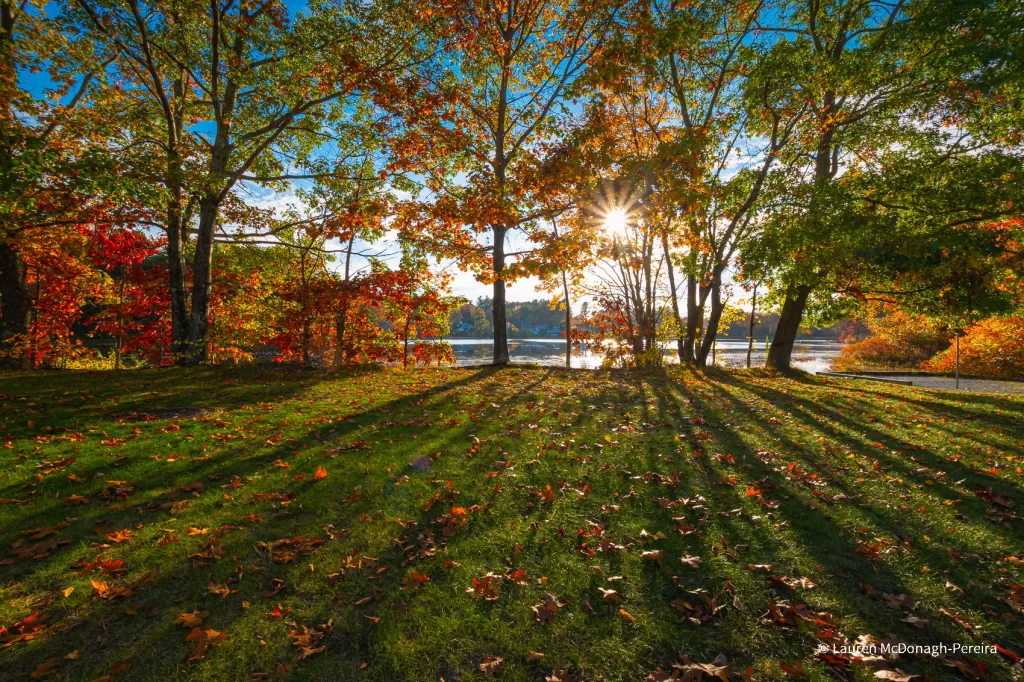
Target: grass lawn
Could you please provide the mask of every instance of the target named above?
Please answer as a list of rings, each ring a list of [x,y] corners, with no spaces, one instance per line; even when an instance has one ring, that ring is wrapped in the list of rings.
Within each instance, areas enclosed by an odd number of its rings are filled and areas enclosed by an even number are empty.
[[[753,679],[901,679],[898,670],[948,679],[1024,679],[1012,657],[1024,654],[1024,527],[1016,515],[1024,501],[1024,396],[961,395],[883,384],[740,372],[631,374],[526,368],[300,373],[252,366],[95,373],[0,374],[0,541],[0,678],[68,680],[473,680],[661,680],[707,672]],[[1000,645],[996,653],[891,656],[882,643]],[[858,643],[879,645],[878,653],[858,663],[839,652]]]

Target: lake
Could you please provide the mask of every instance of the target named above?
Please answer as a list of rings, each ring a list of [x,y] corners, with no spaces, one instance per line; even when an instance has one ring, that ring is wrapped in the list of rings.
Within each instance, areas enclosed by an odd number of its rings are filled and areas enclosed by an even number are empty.
[[[513,363],[529,363],[564,367],[565,340],[555,338],[533,338],[529,339],[508,339],[510,358]],[[823,340],[799,340],[795,343],[792,360],[793,367],[810,372],[826,370],[832,359],[838,356],[843,343],[837,341]],[[491,363],[493,342],[489,339],[449,339],[458,366],[465,366]],[[726,367],[744,367],[746,363],[747,340],[723,340],[717,342],[716,365]],[[572,357],[572,366],[578,368],[598,368],[604,356],[590,352],[574,350]],[[764,366],[766,350],[764,341],[755,342],[751,363],[753,367]],[[667,363],[678,363],[674,341],[662,344]]]

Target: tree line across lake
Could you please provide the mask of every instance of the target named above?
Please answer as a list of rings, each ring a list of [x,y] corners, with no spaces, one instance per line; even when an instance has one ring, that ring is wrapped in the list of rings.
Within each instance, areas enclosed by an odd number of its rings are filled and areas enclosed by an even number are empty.
[[[625,367],[662,362],[659,340],[673,339],[680,362],[704,368],[718,336],[760,338],[766,314],[774,317],[767,366],[787,370],[799,330],[854,319],[876,320],[877,329],[908,331],[857,352],[918,357],[904,341],[914,335],[943,354],[958,333],[1011,369],[1024,365],[1017,338],[1024,314],[1024,221],[1021,216],[1024,19],[1015,0],[594,0],[246,1],[0,0],[0,361],[13,367],[204,363],[265,357],[283,361],[425,363],[451,360],[450,349],[429,339],[489,333],[496,365],[508,363],[508,336],[565,334],[567,347],[585,344]],[[475,305],[451,293],[454,269],[470,272],[493,293]],[[507,302],[508,283],[535,277],[550,301]]]

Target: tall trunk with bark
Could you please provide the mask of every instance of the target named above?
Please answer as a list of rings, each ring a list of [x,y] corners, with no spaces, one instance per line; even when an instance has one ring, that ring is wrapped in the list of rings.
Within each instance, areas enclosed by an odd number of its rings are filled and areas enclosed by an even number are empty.
[[[695,359],[695,345],[699,331],[703,326],[703,306],[698,306],[697,297],[697,281],[695,275],[689,274],[687,278],[687,324],[683,351],[685,356],[682,361],[691,365]]]
[[[766,362],[766,368],[780,370],[790,370],[791,355],[796,336],[798,332],[803,310],[812,288],[806,284],[788,288],[776,331],[771,343]]]
[[[183,360],[188,345],[189,331],[188,291],[186,279],[185,252],[187,226],[182,210],[180,185],[176,191],[172,187],[172,197],[167,210],[166,222],[169,289],[170,297],[172,332],[171,353],[176,363]]]
[[[303,364],[308,365],[310,361],[311,339],[311,326],[309,320],[305,320],[303,323],[302,336],[302,350]]]
[[[28,337],[32,299],[28,287],[26,266],[6,227],[0,222],[0,365],[13,366],[27,365],[27,356],[10,346],[19,340],[23,342]],[[14,4],[8,0],[0,0],[0,87],[16,88],[16,75],[14,33],[15,23]],[[14,132],[10,127],[13,121],[10,92],[0,92],[0,104],[4,109],[0,114],[0,183],[4,183],[0,188],[5,191],[9,189],[6,184],[13,167],[13,147]]]
[[[562,281],[565,301],[565,335],[566,339],[565,360],[567,369],[571,369],[571,311],[570,294],[568,284],[567,275],[565,269],[560,269],[560,273]],[[556,240],[559,239],[557,220],[552,217],[553,232]]]
[[[210,307],[212,279],[212,260],[219,209],[230,187],[227,171],[233,146],[231,136],[239,83],[229,78],[225,82],[219,105],[214,107],[216,114],[216,131],[210,152],[205,189],[199,203],[199,221],[193,265],[193,277],[189,342],[186,364],[204,363],[208,361]],[[213,81],[212,88],[215,99],[217,94],[222,33],[220,10],[215,2],[212,6],[213,31],[212,36],[213,51],[212,66]],[[242,35],[238,32],[231,43],[230,52],[235,60],[241,60],[244,44]],[[291,122],[291,116],[285,116],[285,125]]]
[[[171,311],[171,354],[175,362],[183,362],[188,348],[189,332],[189,297],[186,276],[185,252],[188,241],[188,225],[190,221],[191,203],[186,204],[184,198],[183,160],[180,147],[184,129],[187,73],[182,72],[172,85],[173,98],[165,110],[166,139],[166,186],[170,198],[167,206],[165,230],[167,235],[168,274]]]
[[[208,361],[210,297],[212,282],[212,260],[215,238],[215,232],[220,206],[227,191],[219,186],[227,176],[231,150],[231,117],[234,113],[234,104],[237,87],[236,83],[229,81],[225,90],[221,116],[217,123],[217,130],[212,147],[208,169],[208,184],[199,203],[199,221],[193,265],[193,277],[189,345],[187,356],[187,364],[199,364]],[[235,47],[236,56],[240,54],[241,46],[240,39],[236,38]]]
[[[413,314],[411,312],[407,317],[405,322],[403,334],[403,368],[407,368],[408,364],[409,348],[409,334],[411,322],[413,318]]]
[[[0,365],[14,367],[27,365],[27,356],[10,346],[14,344],[24,344],[29,332],[32,300],[28,285],[26,266],[17,249],[6,240],[0,240],[0,316]]]
[[[569,291],[566,273],[563,269],[561,273],[565,299],[566,349],[566,368],[571,369],[571,349],[572,345],[571,338],[571,322],[572,314]]]
[[[685,343],[680,314],[673,264],[671,260],[667,232],[662,232],[662,246],[667,267],[667,271],[670,287],[670,295],[673,313],[676,325],[676,329],[677,351],[680,364],[684,364],[685,350]]]
[[[493,324],[493,365],[507,365],[509,361],[509,355],[507,339],[507,328],[506,305],[505,283],[503,279],[505,227],[496,225],[493,229],[494,234],[493,257],[493,265],[495,276],[493,287],[492,314]]]
[[[722,274],[723,266],[719,265],[713,271],[710,286],[710,292],[711,305],[708,318],[707,328],[701,342],[696,361],[698,367],[703,368],[707,366],[707,357],[711,352],[717,336],[718,327],[725,305],[721,298]],[[702,296],[702,304],[706,297]]]
[[[507,338],[506,297],[503,273],[505,262],[504,246],[507,229],[506,224],[494,224],[492,257],[495,276],[492,301],[493,339],[493,364],[499,366],[507,365],[509,361]],[[495,129],[493,166],[499,199],[505,200],[506,172],[509,160],[506,156],[506,142],[510,69],[513,57],[511,50],[503,56],[502,73],[497,104],[497,116]],[[513,5],[509,5],[508,14],[511,19]]]
[[[807,283],[787,288],[787,296],[781,312],[776,334],[772,341],[766,365],[770,369],[785,370],[790,369],[793,343],[800,324],[807,299],[813,288]],[[820,135],[815,155],[815,164],[814,179],[815,189],[821,188],[831,181],[837,172],[834,145],[835,127],[827,127]],[[836,110],[836,96],[834,91],[826,91],[824,98],[824,112],[831,116]],[[814,221],[816,212],[821,209],[817,196],[813,196],[807,218]]]
[[[189,345],[185,364],[198,364],[208,361],[209,324],[212,278],[212,262],[215,226],[218,215],[219,201],[215,195],[208,194],[200,200],[199,223],[193,262],[193,284],[192,288]]]
[[[748,347],[746,361],[746,366],[749,370],[751,366],[751,359],[754,341],[753,332],[755,321],[755,316],[757,297],[757,285],[756,281],[753,287],[751,308],[748,331]]]

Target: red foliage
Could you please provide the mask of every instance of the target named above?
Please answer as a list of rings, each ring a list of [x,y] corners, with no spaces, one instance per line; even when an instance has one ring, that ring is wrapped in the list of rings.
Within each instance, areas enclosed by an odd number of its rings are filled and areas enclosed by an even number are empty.
[[[169,348],[170,344],[169,295],[165,270],[158,266],[146,266],[145,261],[158,253],[165,241],[149,237],[142,232],[125,229],[110,229],[100,226],[92,235],[89,251],[93,264],[111,277],[105,304],[88,322],[96,332],[114,337],[116,361],[120,365],[120,356],[126,353],[137,353],[152,363],[159,364],[170,361]]]

